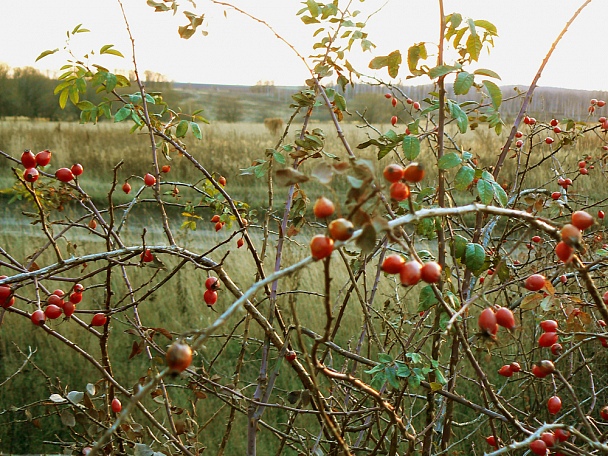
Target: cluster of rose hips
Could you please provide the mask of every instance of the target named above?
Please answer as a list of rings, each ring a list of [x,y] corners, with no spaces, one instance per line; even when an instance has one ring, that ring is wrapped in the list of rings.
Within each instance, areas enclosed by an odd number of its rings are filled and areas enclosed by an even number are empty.
[[[47,318],[51,320],[57,319],[63,314],[67,318],[72,316],[76,309],[76,305],[82,301],[82,294],[85,288],[80,284],[76,284],[74,287],[67,300],[65,300],[66,294],[60,289],[55,290],[47,299],[47,305],[44,311],[40,309],[33,312],[30,317],[33,324],[39,326],[45,324]],[[90,326],[102,326],[106,324],[108,318],[105,314],[100,312],[95,314],[91,321]]]
[[[48,150],[41,151],[35,154],[29,150],[25,150],[21,157],[21,162],[25,169],[23,177],[25,181],[32,183],[38,180],[39,174],[37,167],[45,167],[51,162],[52,152]],[[60,168],[55,172],[55,176],[59,181],[67,183],[74,179],[75,176],[80,176],[83,172],[83,168],[81,164],[75,164],[70,168]]]
[[[556,244],[555,253],[558,258],[565,263],[569,262],[574,254],[575,249],[581,248],[583,241],[582,232],[592,226],[595,222],[594,218],[588,213],[584,211],[575,211],[571,216],[571,221],[563,226],[560,232],[561,240]],[[540,337],[538,342],[541,347],[550,347],[553,354],[557,356],[561,352],[562,346],[558,343],[557,326],[557,322],[553,320],[546,320],[540,323],[544,333]],[[524,282],[524,286],[527,290],[535,292],[542,290],[546,284],[546,278],[540,274],[531,274]],[[564,284],[568,279],[563,276],[559,278]],[[541,238],[535,235],[536,241],[533,237],[533,241],[540,242]],[[608,295],[606,299],[608,302]]]
[[[415,102],[411,99],[410,98],[406,98],[406,103],[412,105],[413,109],[417,111],[421,109],[419,108],[421,107],[419,102]],[[397,103],[397,99],[390,93],[386,93],[384,98],[390,99],[393,107],[396,107]],[[392,116],[391,118],[391,122],[392,126],[395,126],[398,122],[398,117],[396,116]]]
[[[495,309],[491,307],[486,307],[480,314],[478,318],[478,324],[481,334],[493,338],[496,336],[499,325],[511,331],[516,328],[516,324],[514,316],[511,310],[505,307],[498,307]]]
[[[548,449],[554,447],[558,442],[564,442],[568,440],[570,436],[570,431],[563,429],[559,428],[554,431],[543,432],[540,437],[540,439],[535,440],[530,443],[529,447],[532,453],[538,455],[544,455],[548,454]],[[558,452],[554,455],[559,455],[563,453]]]
[[[553,355],[558,356],[560,355],[563,347],[559,342],[559,337],[557,333],[558,325],[557,321],[553,320],[543,320],[540,324],[541,329],[543,330],[543,334],[539,337],[538,342],[538,346],[545,348],[550,348]]]
[[[217,292],[220,288],[220,280],[216,277],[210,277],[206,279],[205,284],[206,290],[204,294],[204,300],[208,307],[211,307],[217,302],[218,296]]]
[[[442,268],[440,264],[434,261],[430,261],[422,264],[416,260],[411,260],[406,262],[404,258],[398,254],[391,254],[384,259],[381,268],[386,274],[399,274],[402,285],[407,286],[412,286],[418,284],[421,280],[427,283],[431,284],[439,282],[441,276]]]
[[[334,241],[345,241],[351,238],[355,230],[354,225],[348,220],[344,218],[337,218],[329,223],[328,228],[329,236],[320,234],[313,237],[310,242],[310,246],[311,254],[314,260],[321,260],[331,255],[334,245]],[[316,218],[322,219],[326,219],[332,216],[335,211],[335,204],[329,199],[323,196],[318,198],[313,206],[313,212]]]
[[[594,98],[590,100],[590,105],[587,111],[591,114],[595,112],[596,107],[600,108],[605,106],[606,104],[607,103],[603,100],[599,100]],[[604,128],[607,129],[608,129],[608,128]]]
[[[410,188],[408,183],[418,183],[424,178],[425,172],[424,167],[420,164],[416,162],[413,162],[404,167],[398,164],[391,164],[386,166],[383,171],[383,175],[386,180],[391,183],[389,189],[389,193],[392,199],[398,201],[402,201],[406,199],[410,196]]]
[[[214,228],[216,232],[220,231],[225,225],[225,222],[221,221],[220,215],[216,214],[215,213],[210,220],[211,223],[214,223]],[[237,248],[241,248],[244,244],[244,240],[242,237],[237,240]],[[242,221],[244,226],[248,226],[248,220],[242,217]]]
[[[220,220],[220,216],[217,214],[216,214],[210,219],[211,223],[214,223],[215,230],[216,232],[221,230],[225,224],[225,222],[223,222]]]
[[[410,194],[410,188],[407,182],[412,183],[420,182],[424,177],[425,172],[423,166],[416,162],[412,162],[404,168],[400,165],[396,164],[391,164],[385,167],[383,171],[383,175],[387,181],[391,182],[389,190],[390,196],[393,200],[402,201],[408,198]],[[343,218],[339,218],[332,221],[328,226],[329,236],[323,235],[317,235],[312,238],[310,245],[312,257],[316,260],[324,259],[332,253],[335,240],[341,241],[345,241],[351,238],[354,232],[354,225],[348,220]],[[332,216],[335,211],[335,206],[332,201],[325,197],[319,197],[312,208],[316,218],[325,219]]]
[[[6,309],[14,305],[15,299],[12,289],[9,284],[0,285],[0,306]],[[4,279],[8,278],[8,276],[2,275],[0,279]]]
[[[559,440],[559,442],[566,442],[570,437],[571,433],[566,429],[559,428],[552,431],[542,433],[540,438],[530,443],[529,448],[534,454],[541,455],[547,455],[547,449],[555,446]],[[485,438],[486,442],[493,447],[498,448],[498,444],[495,437],[492,435]],[[560,455],[562,453],[555,453],[556,456]],[[560,408],[561,406],[561,400],[560,402]]]
[[[585,211],[575,211],[571,216],[571,222],[563,226],[560,232],[561,237],[561,241],[556,244],[555,253],[560,260],[567,264],[571,260],[575,249],[581,248],[583,240],[582,232],[592,226],[595,222],[594,217]],[[544,287],[545,278],[539,274],[534,274],[527,278],[524,285],[529,291],[538,291]],[[531,238],[531,242],[538,243],[542,242],[542,238],[538,235]],[[598,213],[598,218],[602,220],[605,216],[604,211],[599,210]],[[557,199],[562,195],[558,192],[555,192],[551,195],[553,199]],[[563,276],[559,278],[564,284],[568,279]],[[532,244],[528,244],[528,248],[533,248]]]

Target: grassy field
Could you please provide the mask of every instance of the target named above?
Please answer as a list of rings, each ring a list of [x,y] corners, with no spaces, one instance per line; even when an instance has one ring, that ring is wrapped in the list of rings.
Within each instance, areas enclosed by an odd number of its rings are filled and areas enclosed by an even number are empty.
[[[72,439],[55,415],[45,418],[43,404],[52,392],[83,391],[88,383],[98,382],[100,375],[64,346],[16,315],[6,314],[0,332],[0,382],[11,375],[24,361],[20,351],[38,350],[27,370],[3,387],[0,404],[0,449],[15,452],[51,451],[55,446],[47,443]],[[46,122],[2,121],[0,125],[0,149],[17,158],[25,148],[35,151],[47,148],[53,151],[53,165],[58,167],[80,162],[86,170],[80,182],[96,202],[103,203],[110,187],[113,167],[121,160],[125,162],[119,172],[119,185],[130,176],[141,176],[152,169],[149,138],[144,134],[131,135],[123,124],[101,123],[97,126]],[[239,175],[239,169],[248,167],[255,159],[264,158],[266,149],[275,147],[278,138],[270,134],[261,123],[220,123],[203,127],[203,141],[187,136],[188,149],[208,170],[228,177],[227,189],[235,198],[248,201],[261,218],[267,199],[265,181]],[[204,306],[202,299],[205,271],[188,266],[158,294],[140,306],[143,326],[164,328],[177,333],[207,326],[218,316]],[[21,211],[33,211],[32,207],[23,202],[7,203],[12,193],[6,189],[2,194],[0,245],[22,262],[46,241],[38,225],[31,225]],[[114,371],[122,384],[133,385],[151,364],[143,354],[128,360],[134,337],[125,331],[132,326],[126,318],[118,318],[111,344]],[[197,355],[195,364],[206,368],[221,350],[223,354],[209,372],[222,384],[230,384],[241,343],[237,338],[223,346],[227,333],[237,325],[244,325],[242,312]],[[198,212],[203,218],[196,231],[178,230],[181,220],[177,211],[170,216],[178,244],[201,253],[230,236],[225,230],[216,233],[208,222],[213,212],[201,207]],[[376,301],[388,317],[401,321],[407,329],[417,314],[417,292],[411,291],[395,299],[395,281],[383,279]],[[166,243],[154,204],[144,205],[131,214],[125,240],[138,246],[145,227],[148,244]],[[253,261],[244,249],[236,250],[233,240],[210,255],[217,261],[227,254],[224,267],[243,291],[255,282]],[[324,323],[322,312],[314,311],[321,306],[321,298],[314,294],[282,294],[279,303],[288,324],[294,323],[289,308],[292,299],[302,326],[319,329]],[[197,422],[204,423],[219,412],[212,424],[201,430],[200,438],[212,449],[218,446],[229,410],[209,394],[195,406]],[[480,167],[491,166],[500,150],[501,140],[482,127],[458,139],[460,147],[478,157]],[[335,341],[344,346],[355,344],[363,324],[359,301],[353,296]],[[280,281],[280,292],[314,289],[324,278],[320,263]],[[250,395],[258,373],[260,331],[252,326],[251,343],[239,386]],[[577,160],[587,155],[597,158],[601,142],[597,139],[582,140],[558,153],[561,166],[575,169]],[[63,334],[94,355],[99,356],[97,341],[70,322],[55,325]],[[579,193],[599,201],[608,195],[602,179],[575,178],[573,198]],[[167,180],[189,182],[200,179],[183,157],[174,154]],[[307,254],[308,230],[288,243],[283,258],[283,265],[293,264]],[[337,257],[334,262],[332,303],[336,306],[343,300],[349,276]],[[348,187],[345,177],[339,176],[329,189],[312,182],[305,187],[311,200],[324,193],[335,192],[335,200],[342,200]],[[551,165],[549,160],[526,179],[527,185],[557,190]],[[174,259],[164,257],[166,272],[143,267],[134,277],[134,286],[158,281],[176,264]],[[96,236],[83,234],[80,238],[69,238],[79,252],[99,251],[105,247]],[[282,401],[299,383],[286,368],[279,380],[274,400]],[[326,150],[344,160],[346,156],[330,124],[318,124],[328,132]],[[103,288],[98,283],[87,291],[87,301],[80,310],[97,309],[104,298]],[[346,137],[354,147],[374,133],[345,123]],[[358,152],[359,156],[374,162],[378,173],[395,158],[390,155],[379,162],[370,148]],[[9,189],[15,181],[6,160],[0,167],[0,188]],[[282,410],[268,410],[263,419],[279,427],[288,416]],[[272,454],[276,442],[270,434],[262,433],[259,454]],[[515,159],[509,159],[503,175],[504,184],[512,185],[516,169]],[[227,454],[243,454],[244,438],[232,438]],[[259,221],[254,219],[250,230],[259,249],[262,239]],[[69,205],[60,216],[75,218],[82,212],[74,205]],[[228,293],[222,293],[216,306],[220,311],[233,301]],[[274,266],[274,235],[265,265],[267,272]],[[281,215],[284,189],[277,189],[275,213]],[[124,283],[116,277],[113,283],[117,297],[126,294]],[[180,390],[186,386],[185,380],[169,380],[169,389]],[[463,421],[476,417],[467,408],[456,416]],[[379,317],[375,322],[383,338],[389,330]],[[423,163],[432,162],[429,149],[424,147],[420,158]],[[181,201],[197,201],[195,194],[183,191]],[[604,173],[604,163],[597,159],[593,173]],[[115,202],[126,203],[130,198],[118,191]],[[437,170],[429,166],[427,182],[433,182]],[[240,432],[244,427],[245,417],[239,416],[235,426]],[[337,369],[342,368],[343,360],[338,355],[332,361]],[[42,265],[53,260],[49,252],[38,261]],[[297,424],[305,429],[308,418],[299,418]],[[374,260],[368,267],[371,278],[377,264]],[[135,192],[142,185],[136,180],[131,180]],[[260,302],[260,308],[267,313],[267,302]],[[31,417],[22,407],[30,404]],[[67,244],[60,240],[60,247],[67,250]],[[306,173],[312,165],[307,164],[303,168]],[[548,146],[541,152],[548,155]],[[167,344],[162,337],[157,342]],[[151,399],[146,405],[155,406]]]

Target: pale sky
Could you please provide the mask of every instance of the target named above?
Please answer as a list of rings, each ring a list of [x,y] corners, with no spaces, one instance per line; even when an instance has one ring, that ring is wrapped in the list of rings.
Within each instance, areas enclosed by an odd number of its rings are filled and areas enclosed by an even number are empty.
[[[305,67],[290,49],[262,25],[230,9],[213,4],[207,0],[196,0],[198,13],[205,12],[207,37],[198,33],[187,41],[178,37],[177,27],[186,23],[183,14],[157,13],[142,0],[123,0],[134,36],[139,69],[156,71],[177,82],[252,85],[261,80],[271,80],[277,85],[300,85],[309,76]],[[8,63],[11,67],[32,66],[46,70],[58,70],[66,61],[66,55],[58,53],[35,63],[36,57],[44,50],[65,46],[66,31],[81,23],[92,32],[78,35],[72,40],[75,51],[85,53],[92,49],[96,51],[104,44],[114,44],[127,58],[105,57],[98,62],[112,69],[131,69],[131,48],[117,0],[0,0],[0,62]],[[582,4],[584,0],[444,0],[445,13],[456,12],[474,19],[485,19],[495,24],[499,34],[491,54],[482,55],[479,66],[494,70],[502,76],[501,84],[529,84],[550,46],[574,11]],[[608,90],[608,66],[605,25],[608,18],[608,0],[594,0],[582,13],[559,44],[538,85],[593,90]],[[365,29],[377,47],[371,52],[362,53],[359,48],[348,58],[356,68],[371,76],[375,72],[366,67],[372,58],[399,49],[405,56],[410,45],[422,41],[437,42],[438,2],[431,0],[354,0],[352,4],[363,12],[357,20],[365,20],[370,13],[384,7],[370,18]],[[303,4],[294,0],[233,0],[233,4],[267,22],[305,57],[312,53],[313,33],[319,26],[303,24],[295,14]],[[428,77],[413,79],[412,84],[429,83]],[[192,5],[186,0],[180,0],[180,5],[192,11]],[[376,73],[386,81],[390,80],[385,70]],[[405,79],[407,66],[405,62],[399,77]]]

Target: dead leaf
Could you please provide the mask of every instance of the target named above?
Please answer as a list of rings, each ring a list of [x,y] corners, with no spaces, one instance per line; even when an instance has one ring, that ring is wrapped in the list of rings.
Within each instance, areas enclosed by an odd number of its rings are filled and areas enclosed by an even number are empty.
[[[308,181],[309,177],[298,171],[292,168],[286,168],[275,171],[275,178],[277,185],[282,186],[289,186],[294,184]]]
[[[367,212],[361,210],[357,210],[353,215],[351,222],[357,227],[361,227],[364,225],[373,223],[372,222],[372,220],[370,216]]]
[[[175,423],[176,434],[178,435],[185,434],[188,430],[188,426],[186,421],[180,420],[176,420]]]
[[[172,340],[172,334],[167,330],[163,328],[158,327],[156,328],[152,328],[156,331],[160,333],[167,338],[167,339]]]
[[[131,352],[128,359],[131,359],[136,356],[142,353],[143,349],[143,342],[142,340],[139,344],[136,340],[133,343]]]
[[[60,418],[63,425],[70,427],[74,427],[76,425],[76,421],[74,415],[68,410],[63,410],[60,414]]]
[[[535,293],[524,297],[519,307],[523,310],[532,310],[539,306],[541,301],[542,301],[543,297],[542,295]]]
[[[367,224],[362,227],[362,231],[360,235],[356,240],[356,245],[360,248],[362,253],[365,255],[371,252],[374,248],[376,244],[376,231],[372,224]]]
[[[287,231],[287,235],[288,237],[292,237],[296,236],[300,232],[299,228],[292,224],[288,227]]]
[[[341,174],[347,171],[350,167],[349,163],[347,162],[335,162],[337,163],[333,163],[334,171]]]
[[[206,393],[205,393],[202,391],[195,391],[194,393],[196,398],[199,399],[206,399],[207,397]]]
[[[333,178],[334,168],[330,165],[323,161],[320,161],[315,167],[310,174],[314,177],[321,183],[326,185],[330,184]]]
[[[302,391],[298,390],[296,391],[292,391],[287,395],[287,399],[290,404],[294,404],[298,402],[298,401],[301,397]]]

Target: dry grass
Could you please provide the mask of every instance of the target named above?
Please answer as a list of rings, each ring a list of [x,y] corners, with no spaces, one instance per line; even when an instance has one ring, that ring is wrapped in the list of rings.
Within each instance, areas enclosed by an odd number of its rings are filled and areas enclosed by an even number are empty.
[[[118,179],[142,175],[151,170],[149,138],[143,134],[129,134],[126,125],[100,122],[99,126],[44,122],[2,121],[0,125],[0,149],[16,157],[26,148],[37,150],[48,148],[54,151],[53,166],[68,166],[78,161],[86,168],[81,183],[101,203],[110,186],[112,168],[120,161],[125,160]],[[255,159],[264,158],[266,149],[275,147],[278,138],[270,134],[261,123],[215,124],[203,127],[203,141],[187,136],[188,150],[209,170],[228,177],[228,192],[258,208],[263,208],[268,196],[265,183],[250,176],[239,176],[239,169],[248,167]],[[80,361],[79,357],[22,318],[8,314],[2,327],[0,380],[6,377],[23,362],[13,343],[25,350],[30,346],[40,350],[33,360],[50,376],[52,388],[83,391],[87,383],[99,380],[99,374]],[[163,291],[140,305],[144,326],[160,326],[178,333],[207,326],[218,316],[204,306],[202,297],[206,272],[187,266]],[[3,229],[0,235],[0,246],[10,246],[10,254],[22,261],[45,242],[40,229],[18,213],[24,206],[4,204],[2,210]],[[589,154],[597,158],[601,142],[596,138],[579,140],[576,145],[565,148],[526,177],[525,187],[546,187],[556,191],[553,168],[576,169],[576,161]],[[130,327],[125,316],[117,316],[111,349],[116,355],[113,366],[122,384],[134,384],[150,364],[143,355],[127,360],[134,337],[122,332]],[[411,289],[404,295],[392,280],[383,280],[375,303],[406,332],[410,326],[409,318],[416,315],[418,288]],[[49,381],[36,371],[15,378],[8,389],[4,388],[0,411],[11,405],[19,406],[49,397]],[[324,326],[321,297],[315,293],[281,294],[279,302],[288,326],[294,322],[289,299],[293,300],[302,325],[318,330]],[[504,140],[482,128],[457,138],[459,147],[479,157],[479,166],[487,167],[493,164]],[[233,240],[211,255],[219,260],[230,250],[224,267],[243,291],[256,281],[254,264],[246,251],[235,249]],[[139,245],[144,226],[148,231],[147,243],[164,242],[157,214],[151,205],[131,215],[126,241]],[[197,231],[175,230],[178,244],[188,249],[201,252],[225,239],[230,234],[224,230],[217,233],[203,221]],[[361,304],[353,294],[335,342],[345,346],[356,343],[362,328]],[[318,263],[280,282],[279,291],[314,290],[323,282],[322,264]],[[332,274],[332,303],[336,309],[344,298],[348,275],[338,255],[334,255]],[[241,347],[237,340],[229,344],[210,374],[221,376],[220,382],[228,383],[233,372],[233,361]],[[96,356],[100,353],[97,343],[71,322],[56,324],[60,331]],[[172,169],[167,179],[190,182],[201,178],[183,158],[173,154]],[[596,175],[591,179],[583,176],[575,180],[574,192],[601,199],[607,194]],[[2,422],[11,421],[11,426],[3,426],[0,435],[3,442],[14,441],[32,425],[26,423],[16,424],[22,415],[6,414]],[[293,264],[305,254],[308,236],[304,233],[287,244],[283,258],[283,265]],[[197,365],[206,365],[217,353],[225,339],[223,333],[209,342],[196,358]],[[42,439],[51,439],[60,425],[52,420],[44,432],[36,433],[21,451],[39,451]],[[319,124],[328,133],[326,150],[345,161],[346,155],[330,124]],[[243,384],[255,384],[257,375],[259,352],[252,352],[243,372]],[[70,240],[78,243],[78,251],[95,251],[105,248],[92,235],[85,235]],[[89,289],[81,310],[97,308],[104,298],[102,287]],[[206,421],[222,404],[210,398],[197,406],[200,422]],[[344,129],[352,147],[366,139],[366,131],[345,123]],[[377,163],[375,150],[368,148],[356,154],[375,163],[377,173],[395,157],[390,154]],[[299,383],[289,374],[280,377],[276,395],[283,397]],[[9,187],[14,182],[9,167],[3,165],[0,169],[0,186]],[[200,436],[211,448],[222,436],[211,427]],[[147,267],[133,273],[135,285],[145,282],[155,272]],[[503,178],[510,186],[515,175],[515,158],[506,162]],[[530,157],[521,153],[520,158],[535,163],[550,152],[549,146],[543,146]],[[318,184],[307,183],[305,187],[310,199],[329,190]],[[341,200],[348,186],[342,175],[331,186]],[[272,422],[285,422],[285,413],[270,410],[265,417]],[[217,306],[221,311],[233,302],[227,293],[221,293]],[[433,163],[430,148],[425,144],[420,158],[423,163]],[[250,230],[259,249],[262,241],[260,228],[254,224]],[[243,439],[233,439],[232,454],[242,454]],[[117,279],[113,284],[116,297],[125,293],[124,285]],[[371,281],[377,264],[376,259],[368,265],[366,281]],[[265,265],[267,272],[273,269],[274,252],[271,247]],[[278,189],[275,210],[281,214],[283,189]],[[223,329],[228,333],[245,314],[240,314]],[[466,409],[457,413],[458,420],[474,419]],[[596,161],[593,173],[604,173],[603,161]],[[78,208],[68,207],[63,215],[77,217]],[[434,167],[428,167],[428,182],[434,182],[436,174]],[[267,314],[267,303],[259,293],[259,308]],[[250,335],[254,341],[264,336],[255,328]],[[259,453],[264,454],[266,435],[262,434]],[[169,271],[175,260],[164,258]],[[201,215],[207,220],[211,211],[202,210]],[[172,218],[173,227],[179,226],[180,218]],[[379,328],[388,331],[380,320],[375,320]],[[341,368],[341,359],[335,357],[336,368]],[[292,140],[297,132],[292,130],[287,137]],[[42,256],[40,265],[52,259]],[[61,376],[61,385],[51,379]],[[156,282],[166,275],[161,271]],[[61,249],[68,249],[62,240]]]

